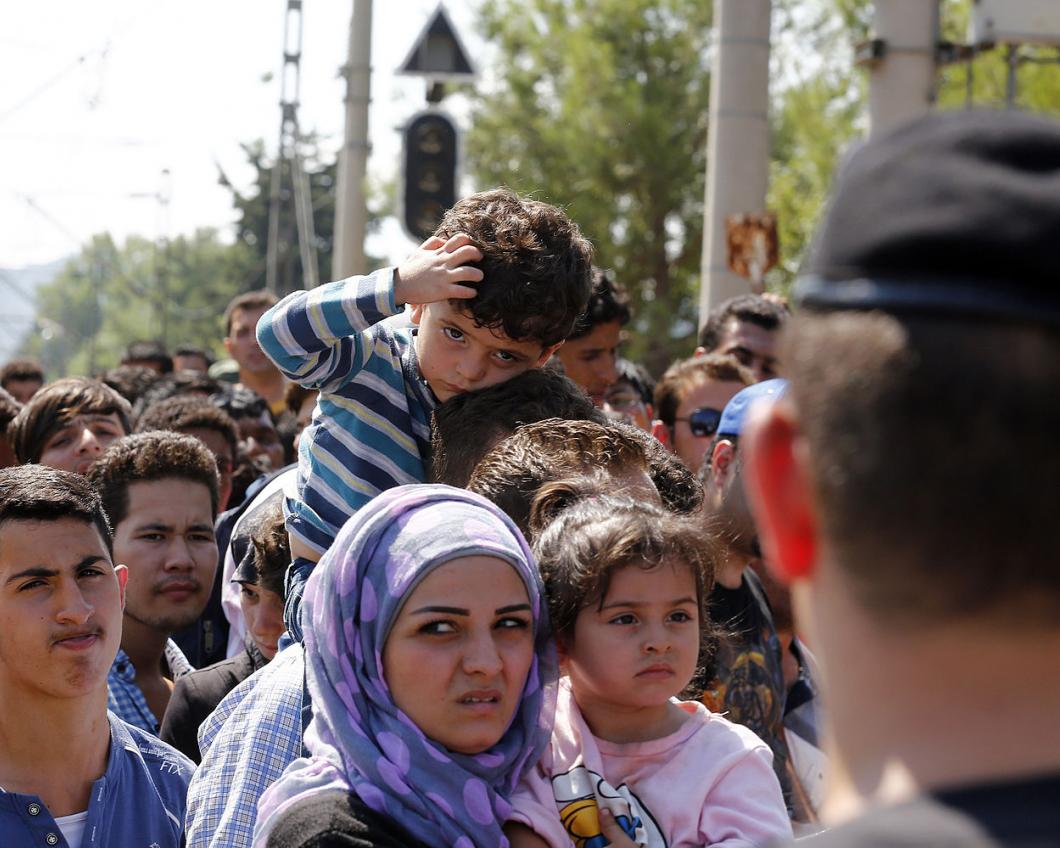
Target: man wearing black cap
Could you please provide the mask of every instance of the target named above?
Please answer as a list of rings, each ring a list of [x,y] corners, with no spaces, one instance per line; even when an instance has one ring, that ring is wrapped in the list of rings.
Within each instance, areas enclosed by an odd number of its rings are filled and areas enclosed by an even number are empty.
[[[796,615],[822,665],[823,695],[831,719],[833,780],[825,817],[837,826],[816,845],[902,845],[1042,846],[1060,844],[1060,543],[1054,512],[1060,468],[1060,291],[1056,284],[1056,248],[1060,234],[1060,126],[1016,113],[931,115],[858,151],[844,169],[806,275],[796,286],[797,312],[781,347],[790,391],[745,427],[749,488],[769,562],[792,584]]]

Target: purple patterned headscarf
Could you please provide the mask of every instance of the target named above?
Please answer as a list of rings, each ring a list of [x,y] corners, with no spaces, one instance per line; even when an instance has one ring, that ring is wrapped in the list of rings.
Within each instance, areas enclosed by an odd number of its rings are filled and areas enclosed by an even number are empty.
[[[408,485],[385,491],[356,513],[343,528],[308,580],[303,607],[307,677],[314,715],[304,737],[311,758],[296,760],[260,799],[254,846],[263,846],[279,815],[296,800],[327,790],[353,791],[370,808],[390,818],[423,843],[460,848],[495,848],[508,845],[500,827],[511,812],[508,800],[524,770],[538,761],[551,735],[557,676],[557,663],[536,565],[524,538],[507,516],[483,497],[444,485]],[[429,738],[395,705],[383,676],[382,655],[385,640],[406,598],[428,573],[452,559],[478,555],[493,556],[512,564],[526,587],[534,622],[535,654],[514,720],[496,746],[476,755],[455,754]]]

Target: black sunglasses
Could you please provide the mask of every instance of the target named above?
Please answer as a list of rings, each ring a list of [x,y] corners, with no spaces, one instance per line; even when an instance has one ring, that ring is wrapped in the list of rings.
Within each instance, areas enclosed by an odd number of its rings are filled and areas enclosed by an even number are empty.
[[[715,434],[721,421],[722,411],[714,408],[704,407],[693,410],[688,417],[675,418],[675,421],[687,421],[693,435],[699,437],[707,437]]]

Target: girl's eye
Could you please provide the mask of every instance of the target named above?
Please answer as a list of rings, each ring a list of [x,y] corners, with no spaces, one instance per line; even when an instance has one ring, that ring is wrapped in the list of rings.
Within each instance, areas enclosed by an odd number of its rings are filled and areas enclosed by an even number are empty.
[[[443,327],[443,333],[452,340],[459,341],[463,339],[464,335],[460,330],[452,327]]]
[[[446,635],[456,632],[456,628],[452,622],[444,620],[425,623],[418,632],[429,635]]]
[[[512,354],[506,351],[496,351],[495,356],[500,360],[505,363],[513,363],[519,360]]]
[[[518,617],[506,617],[498,620],[495,626],[499,629],[529,629],[531,625],[529,619]]]
[[[684,623],[693,621],[693,617],[688,613],[682,610],[671,612],[670,620],[680,623]]]
[[[608,623],[619,625],[628,625],[633,624],[637,621],[633,614],[622,614],[611,619]]]
[[[257,600],[258,598],[257,592],[253,590],[245,585],[242,585],[240,591],[242,597],[248,600]]]

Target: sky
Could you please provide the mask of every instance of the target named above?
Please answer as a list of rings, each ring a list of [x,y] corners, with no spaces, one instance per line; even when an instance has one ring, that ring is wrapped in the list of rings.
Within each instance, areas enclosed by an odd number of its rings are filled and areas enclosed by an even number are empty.
[[[132,234],[153,238],[189,233],[210,225],[231,240],[234,216],[230,192],[218,184],[218,165],[240,189],[249,187],[253,175],[239,144],[263,138],[270,154],[276,151],[280,120],[280,82],[287,0],[44,0],[40,2],[6,4],[0,44],[0,229],[0,268],[16,268],[50,262],[73,253],[95,233],[107,231],[120,241]],[[423,80],[393,74],[437,5],[437,0],[375,0],[373,6],[371,140],[369,174],[385,180],[397,174],[401,124],[425,105]],[[344,82],[337,75],[346,57],[352,0],[304,0],[299,120],[304,132],[317,131],[328,153],[342,146]],[[479,56],[484,46],[474,30],[474,0],[448,0],[446,8],[471,55]],[[370,251],[396,263],[414,246],[393,220],[367,244]],[[157,197],[164,191],[170,196],[167,213]],[[461,117],[459,100],[444,104]]]

